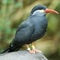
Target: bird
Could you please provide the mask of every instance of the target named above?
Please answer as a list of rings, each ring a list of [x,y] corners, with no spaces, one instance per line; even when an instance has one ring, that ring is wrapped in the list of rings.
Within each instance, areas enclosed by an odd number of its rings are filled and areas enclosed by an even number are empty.
[[[46,6],[42,5],[35,5],[32,9],[30,13],[30,14],[27,19],[22,22],[18,27],[16,31],[14,39],[13,39],[8,48],[4,51],[2,53],[8,52],[12,52],[17,51],[24,45],[26,45],[27,49],[30,53],[33,53],[40,52],[40,51],[36,49],[34,45],[32,45],[33,42],[43,37],[44,36],[47,29],[48,23],[48,19],[47,21],[46,15],[47,13],[58,14],[60,14],[58,12],[52,9],[48,9]],[[28,45],[31,44],[31,47]],[[31,50],[31,48],[32,48],[32,49]]]

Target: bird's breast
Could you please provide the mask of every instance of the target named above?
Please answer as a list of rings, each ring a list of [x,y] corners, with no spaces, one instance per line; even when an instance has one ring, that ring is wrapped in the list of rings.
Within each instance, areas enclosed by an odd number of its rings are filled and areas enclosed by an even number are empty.
[[[45,20],[43,21],[34,21],[35,30],[33,34],[32,35],[32,39],[35,40],[41,38],[43,35],[44,37],[44,35],[46,31],[47,25],[47,21]]]

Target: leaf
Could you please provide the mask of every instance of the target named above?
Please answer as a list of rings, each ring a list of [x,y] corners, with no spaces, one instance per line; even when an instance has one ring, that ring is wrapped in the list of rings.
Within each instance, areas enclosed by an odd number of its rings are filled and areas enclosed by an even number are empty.
[[[58,19],[54,16],[52,15],[51,14],[49,18],[48,21],[49,19],[48,27],[52,32],[53,30],[53,32],[57,30],[58,23]]]

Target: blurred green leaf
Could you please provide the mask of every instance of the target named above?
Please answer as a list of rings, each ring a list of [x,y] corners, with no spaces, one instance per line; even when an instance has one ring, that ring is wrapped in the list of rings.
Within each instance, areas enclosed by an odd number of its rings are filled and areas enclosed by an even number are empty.
[[[23,3],[21,2],[19,2],[15,4],[15,8],[21,8],[23,5]]]
[[[48,18],[49,22],[48,23],[48,27],[51,31],[56,32],[57,30],[58,25],[58,21],[57,17],[53,15],[49,15],[49,20]]]
[[[2,0],[3,5],[4,4],[6,4],[9,3],[7,4],[14,3],[14,0]]]

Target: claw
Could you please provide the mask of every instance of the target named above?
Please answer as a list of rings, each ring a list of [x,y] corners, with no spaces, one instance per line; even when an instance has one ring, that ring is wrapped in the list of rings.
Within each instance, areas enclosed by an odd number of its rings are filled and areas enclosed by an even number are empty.
[[[29,52],[33,54],[37,53],[41,53],[41,51],[36,49],[32,49],[34,50],[29,50]]]
[[[33,50],[30,50],[28,51],[32,54],[33,54],[37,53]]]

